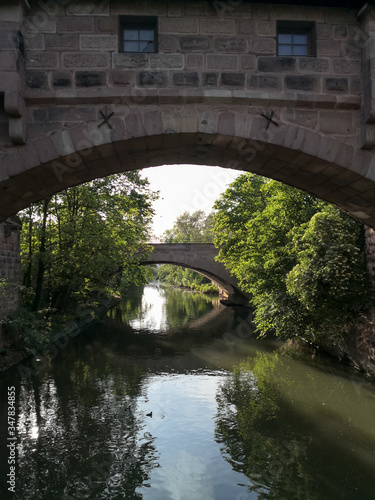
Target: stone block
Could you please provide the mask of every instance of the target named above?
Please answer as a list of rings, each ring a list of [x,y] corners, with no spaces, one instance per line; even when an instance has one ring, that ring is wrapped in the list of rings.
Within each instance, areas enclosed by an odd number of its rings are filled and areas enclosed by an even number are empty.
[[[317,23],[316,26],[316,31],[317,39],[326,38],[331,38],[332,36],[332,26],[328,24],[322,23]]]
[[[59,64],[58,55],[56,52],[36,51],[29,51],[27,55],[26,64],[27,69],[35,69],[39,68],[44,69],[54,69],[58,68]]]
[[[144,113],[143,118],[144,128],[145,130],[147,135],[161,135],[163,131],[162,122],[161,116],[159,112],[155,111],[150,111],[152,112],[148,112]]]
[[[179,44],[181,51],[188,51],[190,52],[195,51],[202,52],[206,52],[211,50],[211,41],[210,37],[206,36],[200,36],[187,36],[179,38]]]
[[[113,54],[112,64],[113,68],[121,68],[138,69],[149,68],[149,58],[148,54],[137,54],[117,53]]]
[[[49,122],[84,122],[93,121],[97,119],[97,113],[95,107],[73,106],[58,106],[54,107],[49,107],[48,112]]]
[[[69,2],[66,8],[66,14],[75,16],[84,15],[93,15],[97,16],[104,15],[109,15],[109,0],[98,0],[94,2],[91,0],[83,0],[85,1],[73,2]]]
[[[344,75],[352,74],[353,76],[357,76],[362,73],[361,72],[361,61],[355,61],[348,59],[343,59],[339,58],[341,59],[336,59],[334,60],[333,69],[333,73],[336,74],[346,74]]]
[[[19,70],[20,60],[21,59],[19,51],[10,49],[8,50],[0,50],[0,68],[4,71],[17,71]]]
[[[106,85],[106,72],[102,71],[77,71],[75,74],[75,83],[76,87],[89,87],[102,86]]]
[[[257,64],[257,60],[255,55],[251,55],[247,54],[241,56],[241,69],[246,70],[251,70],[255,69]]]
[[[118,48],[118,35],[95,35],[82,35],[80,39],[81,49],[86,50],[105,50],[116,51]]]
[[[99,32],[109,34],[118,34],[118,29],[119,23],[118,16],[99,16],[94,18],[95,24],[95,32]]]
[[[158,44],[158,48],[160,53],[175,53],[179,51],[178,42],[177,37],[176,37],[172,35],[160,35],[159,37]]]
[[[276,76],[249,75],[247,83],[248,88],[258,88],[277,89],[281,89],[281,85],[280,78]]]
[[[216,70],[220,69],[225,70],[238,70],[239,65],[238,56],[236,55],[207,54],[206,58],[207,64],[207,68],[210,69]]]
[[[326,58],[320,58],[310,57],[308,58],[300,58],[299,60],[300,70],[303,72],[309,72],[324,73],[330,71],[330,60]]]
[[[289,75],[284,78],[286,88],[293,90],[302,90],[309,91],[314,90],[318,87],[318,82],[317,78],[311,76]]]
[[[190,1],[188,2],[183,2],[183,15],[196,17],[197,16],[201,17],[202,16],[206,16],[207,12],[206,6],[207,8],[206,2],[196,1]]]
[[[49,16],[46,12],[41,11],[30,15],[26,18],[26,33],[55,33],[57,28],[56,27],[56,17]]]
[[[112,84],[116,86],[134,86],[136,81],[136,74],[134,71],[114,70],[112,71],[111,71],[109,75],[109,79]]]
[[[237,86],[244,87],[245,85],[245,73],[222,73],[221,76],[221,85],[226,86],[234,86],[239,87]]]
[[[317,55],[318,57],[323,56],[339,56],[340,54],[340,46],[338,41],[330,39],[320,39],[322,40],[317,40]]]
[[[108,53],[88,53],[76,52],[74,53],[64,53],[62,57],[62,64],[64,68],[74,69],[85,68],[110,68],[110,58]]]
[[[255,22],[248,19],[239,19],[238,22],[238,34],[240,35],[244,35],[255,34],[256,32],[256,24]]]
[[[180,133],[182,132],[182,126],[180,113],[172,110],[167,110],[162,112],[162,116],[163,132],[167,134],[171,134]]]
[[[181,17],[182,15],[182,0],[176,0],[172,2],[168,2],[168,16],[171,17]]]
[[[261,72],[290,72],[296,70],[296,59],[291,57],[258,57],[258,70]]]
[[[321,132],[325,133],[336,134],[350,134],[355,133],[355,129],[352,124],[352,112],[322,111],[320,113],[320,128]]]
[[[236,37],[236,38],[227,37],[225,38],[214,38],[214,48],[215,52],[226,53],[242,53],[247,52],[247,42],[246,38],[240,38]]]
[[[65,16],[67,17],[58,17],[58,32],[68,32],[83,33],[94,32],[94,17],[90,16],[83,16],[71,17]]]
[[[65,72],[60,71],[56,72],[53,72],[52,77],[52,86],[56,88],[70,88],[72,85],[72,78],[70,72]]]
[[[139,86],[143,87],[146,86],[161,87],[165,87],[168,82],[167,75],[165,72],[144,71],[139,73]]]
[[[186,57],[186,67],[189,68],[200,68],[204,66],[204,60],[205,62],[204,54],[188,54]]]
[[[202,78],[202,85],[204,86],[208,86],[217,87],[218,85],[219,74],[217,73],[203,73]]]
[[[276,54],[276,40],[273,38],[253,38],[250,42],[250,47],[249,51],[253,53],[260,54]]]
[[[45,45],[47,49],[58,50],[69,50],[67,49],[75,50],[79,50],[79,38],[78,34],[73,34],[62,33],[58,34],[45,34]]]
[[[199,34],[199,20],[192,18],[161,18],[159,21],[159,34],[168,34],[172,33],[179,34],[181,33],[186,34]]]
[[[201,19],[201,34],[235,34],[235,29],[236,27],[235,20],[221,19]]]
[[[225,111],[220,113],[218,119],[217,130],[217,134],[233,137],[235,133],[235,117],[234,113],[229,112]]]
[[[37,153],[40,163],[46,163],[57,158],[58,156],[55,146],[50,136],[45,136],[45,137],[38,139],[34,142],[34,148]]]
[[[329,91],[338,92],[343,92],[348,93],[349,86],[348,79],[346,78],[326,78],[324,84],[325,90]]]
[[[43,34],[30,34],[25,37],[25,46],[26,50],[44,50],[45,48],[45,35]]]
[[[274,21],[259,21],[256,23],[257,33],[260,35],[276,36],[276,22]]]
[[[40,71],[26,71],[25,74],[26,85],[31,89],[41,89],[45,90],[49,88],[48,81],[48,77],[46,72]]]
[[[362,89],[362,82],[361,78],[357,77],[352,77],[354,78],[350,78],[350,93],[356,95],[362,95],[363,90]]]
[[[179,86],[186,86],[195,87],[199,86],[199,76],[197,72],[182,72],[178,73],[174,73],[173,76],[173,84]]]
[[[75,149],[68,131],[62,131],[54,133],[50,136],[53,142],[55,148],[59,156],[63,157],[71,154],[75,153]]]
[[[184,68],[184,58],[183,54],[150,54],[150,68],[171,69],[180,69]]]
[[[348,29],[348,25],[344,24],[338,24],[333,26],[333,38],[337,40],[342,40],[347,38],[348,36],[349,31]]]
[[[125,119],[126,130],[130,137],[140,137],[144,135],[144,127],[142,121],[141,115],[138,113],[129,113],[129,114]]]

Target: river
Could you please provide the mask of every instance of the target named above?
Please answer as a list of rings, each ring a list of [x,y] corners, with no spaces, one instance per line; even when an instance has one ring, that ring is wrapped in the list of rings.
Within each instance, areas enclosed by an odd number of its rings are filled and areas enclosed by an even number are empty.
[[[222,500],[375,500],[375,386],[363,377],[327,357],[302,358],[279,352],[280,343],[270,340],[257,340],[251,331],[248,309],[224,307],[215,298],[150,284],[133,290],[122,304],[67,344],[54,359],[33,361],[41,364],[39,369],[30,371],[27,365],[9,370],[1,376],[1,499],[43,500],[66,499]],[[14,387],[16,414],[16,439],[8,442],[17,444],[14,494],[9,489],[11,449],[7,444],[7,387]]]

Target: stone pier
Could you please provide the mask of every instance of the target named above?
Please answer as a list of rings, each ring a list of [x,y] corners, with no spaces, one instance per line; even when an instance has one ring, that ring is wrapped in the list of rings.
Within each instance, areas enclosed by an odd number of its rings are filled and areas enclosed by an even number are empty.
[[[4,223],[0,224],[0,321],[19,308],[20,298],[20,294],[18,286],[21,282],[21,269],[20,246],[20,233],[21,225],[18,217],[11,217]],[[0,323],[0,349],[4,344],[4,333],[2,325]],[[6,288],[2,292],[3,279],[6,283]]]

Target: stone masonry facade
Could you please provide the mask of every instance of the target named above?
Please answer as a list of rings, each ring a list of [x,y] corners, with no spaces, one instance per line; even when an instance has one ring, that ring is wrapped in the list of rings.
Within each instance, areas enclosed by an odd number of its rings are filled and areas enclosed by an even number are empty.
[[[363,90],[362,67],[362,28],[355,9],[255,4],[248,2],[235,2],[236,7],[215,6],[219,2],[205,1],[146,1],[128,2],[113,0],[71,2],[60,0],[44,2],[40,0],[27,14],[24,29],[25,98],[27,105],[28,138],[32,139],[55,130],[63,130],[83,121],[92,121],[100,118],[99,108],[94,104],[120,102],[129,92],[172,103],[174,98],[185,96],[187,103],[198,96],[213,95],[224,98],[229,95],[255,100],[253,105],[265,105],[270,99],[282,104],[279,115],[284,122],[298,123],[312,130],[317,130],[352,144],[357,144],[361,127],[361,107]],[[119,53],[119,15],[153,15],[158,17],[158,53],[148,54]],[[276,51],[276,28],[278,20],[289,21],[314,21],[316,25],[316,57],[278,57]]]

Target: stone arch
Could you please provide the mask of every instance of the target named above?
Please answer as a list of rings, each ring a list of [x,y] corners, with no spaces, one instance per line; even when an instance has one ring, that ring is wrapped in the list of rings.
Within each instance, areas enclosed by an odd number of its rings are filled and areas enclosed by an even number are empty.
[[[236,278],[230,274],[223,264],[214,260],[218,253],[218,251],[212,243],[175,244],[152,244],[153,250],[148,253],[138,255],[141,265],[170,264],[190,269],[206,277],[219,287],[220,298],[228,299],[235,304],[248,304],[250,298],[249,294],[241,291]]]
[[[110,125],[97,121],[83,124],[39,138],[22,146],[7,150],[0,159],[0,222],[32,203],[71,186],[114,173],[160,165],[178,163],[204,165],[214,165],[257,173],[283,182],[306,191],[338,206],[369,226],[375,226],[375,156],[369,151],[365,151],[339,141],[331,137],[279,119],[276,125],[268,121],[263,115],[252,112],[249,106],[233,106],[212,102],[216,105],[182,104],[178,106],[161,105],[118,106],[109,121]]]

